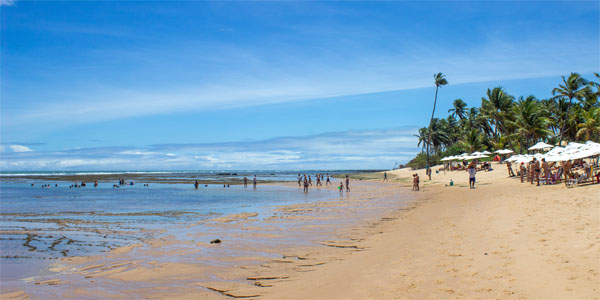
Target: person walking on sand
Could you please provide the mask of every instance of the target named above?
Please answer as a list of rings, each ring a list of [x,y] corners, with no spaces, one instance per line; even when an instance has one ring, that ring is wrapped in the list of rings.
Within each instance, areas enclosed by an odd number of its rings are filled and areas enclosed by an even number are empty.
[[[474,163],[472,162],[469,166],[468,168],[469,178],[470,189],[474,189],[475,187],[475,179],[476,173],[477,171]]]
[[[256,189],[257,184],[257,180],[256,175],[254,175],[253,180],[253,189]]]
[[[383,181],[386,182],[384,181],[388,181],[387,174],[388,173],[384,172],[384,177]]]
[[[248,182],[248,180],[246,176],[245,175],[243,181],[244,179],[244,186],[246,189]]]
[[[346,175],[346,192],[350,192],[350,189],[349,184],[350,180],[348,175]]]
[[[328,172],[326,175],[327,176],[326,181],[326,186],[331,185],[333,184],[331,183],[330,178]]]

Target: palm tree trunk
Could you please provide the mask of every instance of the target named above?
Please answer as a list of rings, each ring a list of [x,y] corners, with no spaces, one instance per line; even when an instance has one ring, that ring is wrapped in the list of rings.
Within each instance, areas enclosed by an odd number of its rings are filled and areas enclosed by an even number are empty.
[[[563,139],[569,115],[568,116],[569,111],[572,101],[572,97],[570,97],[569,100],[569,104],[567,107],[564,122],[563,120],[563,125],[561,129],[560,139],[559,142],[559,146],[563,145],[562,144]]]
[[[431,140],[431,135],[432,123],[434,116],[436,106],[438,90],[439,86],[436,85],[436,90],[435,94],[434,103],[432,114],[430,121],[428,132],[428,136],[427,151],[426,150],[427,156],[427,167],[430,167],[430,159],[429,148],[429,144]]]

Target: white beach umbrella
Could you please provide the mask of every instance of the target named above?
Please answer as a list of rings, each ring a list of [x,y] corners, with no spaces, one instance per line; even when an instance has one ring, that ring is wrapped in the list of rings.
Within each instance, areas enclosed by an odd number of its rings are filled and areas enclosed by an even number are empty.
[[[527,149],[530,150],[541,150],[553,148],[554,146],[543,142],[539,142],[533,146]]]
[[[486,150],[487,151],[483,151],[482,154],[489,155],[493,154],[492,153]]]
[[[472,153],[471,152],[471,156],[478,156],[483,154],[483,153],[476,151]]]
[[[447,156],[449,157],[445,157],[440,160],[442,161],[449,161],[454,159],[454,156]]]
[[[495,153],[502,154],[502,155],[507,154],[514,153],[514,151],[507,149],[503,149],[495,151]]]

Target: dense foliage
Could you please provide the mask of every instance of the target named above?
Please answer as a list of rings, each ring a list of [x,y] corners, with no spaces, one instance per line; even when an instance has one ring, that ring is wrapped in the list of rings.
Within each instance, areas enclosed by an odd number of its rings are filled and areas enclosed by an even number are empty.
[[[418,146],[422,147],[421,153],[407,164],[411,167],[418,168],[426,167],[427,162],[426,157],[431,155],[431,165],[439,164],[439,159],[449,155],[456,155],[460,153],[508,148],[518,153],[526,152],[527,148],[540,141],[556,145],[572,141],[585,141],[589,140],[600,141],[600,76],[597,72],[593,81],[588,81],[575,72],[563,78],[560,84],[552,90],[553,97],[546,99],[538,99],[534,96],[516,98],[501,87],[488,89],[486,95],[482,98],[480,107],[470,107],[461,99],[454,100],[452,108],[448,110],[447,118],[433,118],[429,126],[418,130]]]

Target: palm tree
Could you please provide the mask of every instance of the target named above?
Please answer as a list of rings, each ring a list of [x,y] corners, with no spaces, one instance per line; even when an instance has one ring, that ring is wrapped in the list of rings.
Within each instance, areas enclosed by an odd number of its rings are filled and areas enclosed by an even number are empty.
[[[440,72],[441,73],[434,74],[434,77],[436,88],[434,103],[432,114],[430,121],[429,128],[429,136],[428,141],[431,141],[431,132],[433,121],[436,106],[438,90],[440,86],[447,85],[448,83],[444,75]],[[430,167],[429,142],[427,144],[427,152],[426,150],[427,158],[427,167]]]
[[[470,153],[480,150],[483,146],[482,135],[481,137],[481,132],[475,129],[469,129],[465,134],[462,139],[458,142],[460,148],[464,151]]]
[[[502,87],[495,87],[497,88],[487,90],[487,99],[482,97],[481,112],[488,119],[489,129],[494,139],[497,139],[499,134],[504,133],[504,125],[505,121],[509,115],[513,104],[514,97],[506,93]]]
[[[418,138],[418,147],[422,145],[422,149],[421,153],[425,152],[424,151],[424,149],[427,143],[427,137],[428,129],[425,127],[418,129],[418,134],[413,135]]]
[[[548,128],[550,123],[549,119],[545,117],[545,113],[544,108],[541,103],[534,96],[530,96],[525,99],[522,96],[514,107],[513,112],[515,119],[514,121],[510,121],[516,129],[515,134],[520,137],[520,143],[522,146],[522,141],[525,141],[525,146],[528,146],[548,136],[551,132]]]
[[[448,112],[452,114],[453,118],[454,117],[458,116],[460,120],[464,119],[467,109],[467,104],[461,99],[455,99],[453,103],[453,108],[449,109]]]
[[[596,107],[584,112],[583,112],[582,116],[584,121],[576,126],[579,128],[576,135],[577,138],[581,139],[581,136],[585,136],[585,140],[589,140],[596,135],[600,136],[600,107]]]
[[[581,101],[584,97],[584,93],[585,88],[589,85],[587,80],[586,80],[576,73],[571,73],[567,79],[562,75],[563,84],[560,84],[558,88],[554,88],[552,91],[554,98],[561,97],[565,97],[569,99],[569,103],[566,109],[566,113],[567,117],[571,106],[573,98]],[[566,117],[560,131],[560,139],[559,144],[563,143],[562,142],[566,127],[567,121]]]

